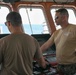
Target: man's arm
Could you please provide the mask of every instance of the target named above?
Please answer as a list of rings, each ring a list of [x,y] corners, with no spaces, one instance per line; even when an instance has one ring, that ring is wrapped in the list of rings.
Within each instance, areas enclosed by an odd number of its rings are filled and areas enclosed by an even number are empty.
[[[37,60],[38,64],[43,68],[46,68],[46,64],[47,64],[43,56],[41,57]]]
[[[53,37],[54,36],[51,37],[40,47],[42,51],[43,52],[49,48],[49,47],[53,45],[54,42]]]
[[[37,41],[36,39],[35,41],[36,51],[34,57],[40,66],[44,68],[46,67],[46,62],[44,58],[41,50],[40,51],[40,46],[38,42]]]

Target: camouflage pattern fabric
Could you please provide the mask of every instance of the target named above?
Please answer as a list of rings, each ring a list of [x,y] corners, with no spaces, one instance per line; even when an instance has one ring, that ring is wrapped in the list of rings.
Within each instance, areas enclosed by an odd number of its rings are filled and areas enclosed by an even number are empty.
[[[61,65],[59,63],[57,67],[58,72],[62,73],[64,75],[76,75],[76,64],[65,65]]]

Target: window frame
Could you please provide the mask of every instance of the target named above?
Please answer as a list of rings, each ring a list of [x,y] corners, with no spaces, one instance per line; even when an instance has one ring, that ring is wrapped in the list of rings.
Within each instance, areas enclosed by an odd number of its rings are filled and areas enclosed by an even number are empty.
[[[18,13],[19,11],[19,9],[23,7],[24,9],[25,7],[28,8],[26,7],[31,8],[40,8],[43,12],[44,17],[47,24],[46,27],[47,25],[48,33],[43,33],[46,34],[50,34],[50,30],[47,19],[45,12],[45,10],[43,6],[44,5],[38,4],[19,4],[17,8]],[[32,34],[31,33],[31,35],[32,35]]]

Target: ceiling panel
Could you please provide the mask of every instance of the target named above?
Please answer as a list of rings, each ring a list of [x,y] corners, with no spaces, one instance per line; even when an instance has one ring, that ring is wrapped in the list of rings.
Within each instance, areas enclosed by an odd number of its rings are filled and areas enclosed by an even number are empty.
[[[53,1],[60,2],[74,2],[74,0],[20,0],[23,1],[27,1],[38,2],[55,2]]]
[[[2,2],[12,2],[21,1],[34,2],[55,2],[53,1],[58,2],[74,2],[76,0],[0,0]]]

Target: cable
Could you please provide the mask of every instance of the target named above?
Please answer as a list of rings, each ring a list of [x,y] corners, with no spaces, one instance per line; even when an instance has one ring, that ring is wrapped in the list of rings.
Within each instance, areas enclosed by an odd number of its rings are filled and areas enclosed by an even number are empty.
[[[29,16],[29,14],[27,9],[26,7],[26,11],[28,18],[28,22],[29,20],[30,28],[33,35],[33,32],[30,19]]]

